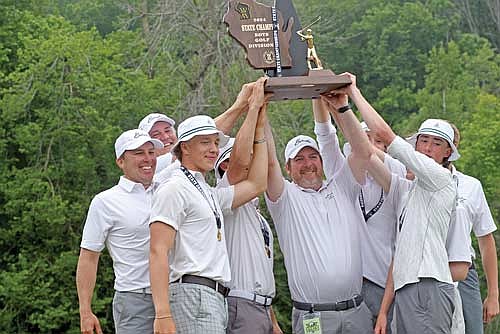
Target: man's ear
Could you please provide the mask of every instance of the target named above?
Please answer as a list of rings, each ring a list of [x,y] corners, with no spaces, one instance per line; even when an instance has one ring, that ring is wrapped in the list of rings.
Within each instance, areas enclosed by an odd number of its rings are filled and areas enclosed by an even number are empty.
[[[453,151],[449,144],[448,143],[447,154],[446,158],[447,158],[449,159]]]
[[[188,142],[181,142],[180,145],[180,151],[181,151],[183,156],[186,155],[188,155],[190,150],[190,147]]]
[[[115,160],[117,166],[122,170],[123,170],[124,160],[124,154],[121,155],[123,156],[121,156]]]

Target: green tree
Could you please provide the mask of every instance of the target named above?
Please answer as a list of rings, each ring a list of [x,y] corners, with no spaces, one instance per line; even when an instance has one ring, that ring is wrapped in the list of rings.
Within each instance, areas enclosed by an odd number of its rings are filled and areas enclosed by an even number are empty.
[[[24,35],[17,51],[18,61],[16,68],[4,78],[10,85],[2,90],[0,104],[2,123],[0,148],[3,158],[0,191],[0,269],[0,306],[3,310],[0,320],[6,332],[39,332],[46,333],[79,332],[78,308],[74,278],[82,226],[90,198],[98,192],[116,183],[119,173],[114,163],[113,141],[123,129],[134,128],[142,117],[156,108],[177,104],[177,90],[163,80],[150,80],[143,72],[127,68],[127,51],[122,49],[126,40],[135,41],[134,33],[117,33],[104,40],[95,30],[80,32],[61,18],[53,17],[42,18],[31,16],[36,26],[43,27],[41,36]],[[100,268],[94,310],[102,319],[107,332],[113,331],[110,310],[112,292],[112,270],[109,259],[105,255]]]

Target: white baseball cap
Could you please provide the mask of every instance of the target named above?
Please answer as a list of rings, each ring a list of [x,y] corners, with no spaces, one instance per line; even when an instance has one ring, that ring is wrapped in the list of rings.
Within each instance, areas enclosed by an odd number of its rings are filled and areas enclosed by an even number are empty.
[[[138,128],[144,131],[149,133],[151,129],[154,125],[157,122],[161,121],[166,122],[172,126],[172,128],[175,124],[175,121],[169,117],[163,114],[159,113],[152,113],[143,118],[139,124]]]
[[[116,140],[115,143],[115,151],[117,159],[121,157],[125,151],[137,149],[147,142],[151,142],[156,149],[160,149],[164,146],[162,142],[156,139],[151,138],[148,133],[142,130],[138,129],[134,129],[123,132]]]
[[[454,161],[460,158],[460,155],[456,147],[453,142],[454,135],[454,131],[450,124],[446,121],[439,119],[428,119],[422,123],[417,133],[406,140],[415,147],[418,136],[422,134],[430,135],[438,137],[443,139],[447,141],[452,149],[452,153],[448,159],[448,161]]]
[[[215,174],[217,179],[221,179],[223,177],[220,174],[218,169],[221,163],[228,159],[230,157],[235,140],[235,138],[229,138],[227,144],[219,149],[219,155],[215,163]]]
[[[196,115],[185,120],[179,124],[178,129],[178,140],[176,144],[171,148],[171,152],[175,152],[176,147],[182,142],[188,141],[194,137],[202,135],[219,134],[219,147],[225,146],[229,139],[229,137],[225,136],[223,132],[217,129],[215,122],[210,116],[204,115]]]
[[[303,135],[299,135],[291,139],[287,144],[285,150],[285,162],[288,162],[289,159],[293,159],[297,155],[299,151],[305,147],[310,147],[314,149],[319,152],[318,146],[315,140],[308,136]]]

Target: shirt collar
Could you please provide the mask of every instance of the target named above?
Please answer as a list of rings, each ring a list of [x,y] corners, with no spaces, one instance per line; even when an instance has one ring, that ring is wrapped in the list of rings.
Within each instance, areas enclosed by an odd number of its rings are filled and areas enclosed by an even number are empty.
[[[146,189],[144,188],[143,184],[134,182],[128,179],[124,176],[122,175],[120,178],[119,182],[119,186],[123,189],[128,192],[132,192],[136,189],[141,189],[147,192],[147,191],[151,191],[156,188],[158,182],[154,181],[153,181],[151,185]]]

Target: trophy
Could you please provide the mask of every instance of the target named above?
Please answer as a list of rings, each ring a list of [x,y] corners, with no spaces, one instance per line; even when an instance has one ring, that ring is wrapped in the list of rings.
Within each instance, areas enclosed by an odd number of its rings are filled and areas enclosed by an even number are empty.
[[[222,20],[228,25],[229,34],[243,46],[247,55],[247,60],[254,69],[263,69],[269,77],[265,85],[265,91],[273,94],[272,100],[312,99],[317,98],[322,94],[352,83],[347,76],[336,75],[330,70],[324,69],[315,49],[313,31],[310,27],[321,19],[320,17],[302,29],[291,0],[276,0],[274,6],[270,7],[252,0],[230,0],[227,12]]]

